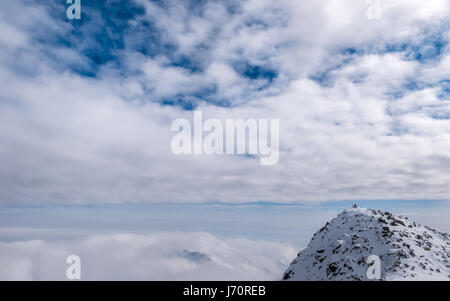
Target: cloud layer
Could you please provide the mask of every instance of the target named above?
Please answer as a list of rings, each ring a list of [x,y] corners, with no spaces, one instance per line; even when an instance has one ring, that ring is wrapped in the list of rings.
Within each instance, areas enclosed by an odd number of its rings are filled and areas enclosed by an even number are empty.
[[[0,88],[0,203],[5,204],[159,202],[192,202],[311,201],[369,199],[449,199],[450,129],[448,18],[449,1],[382,1],[381,20],[368,20],[366,1],[238,1],[234,2],[206,1],[196,7],[191,1],[122,1],[116,6],[106,2],[102,6],[84,5],[82,22],[67,22],[63,5],[38,1],[10,1],[0,4]],[[228,156],[174,156],[170,150],[170,123],[177,118],[192,118],[192,108],[204,111],[205,118],[280,118],[280,162],[273,167],[259,166],[259,158]]]
[[[40,240],[17,242],[0,242],[0,280],[66,280],[66,270],[70,265],[66,263],[66,257],[75,254],[81,258],[81,280],[245,280],[278,280],[297,252],[291,245],[272,242],[237,239],[221,240],[207,233],[197,232],[186,233],[176,232],[162,232],[146,234],[119,234],[88,237],[80,241],[62,242],[47,242]]]

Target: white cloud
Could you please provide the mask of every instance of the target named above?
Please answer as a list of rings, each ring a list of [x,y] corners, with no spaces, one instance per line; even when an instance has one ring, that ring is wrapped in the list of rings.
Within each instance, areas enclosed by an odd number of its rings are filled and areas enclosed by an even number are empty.
[[[2,121],[0,155],[0,203],[27,203],[182,202],[224,201],[233,202],[266,201],[317,201],[343,199],[447,199],[450,194],[448,169],[450,140],[449,119],[434,116],[450,110],[448,101],[439,97],[440,87],[431,87],[411,92],[403,86],[413,78],[432,86],[448,77],[448,46],[435,60],[421,63],[406,59],[403,53],[381,53],[388,43],[420,43],[426,31],[437,32],[443,29],[448,1],[423,2],[414,1],[383,2],[382,18],[378,21],[367,20],[365,1],[279,1],[246,1],[232,14],[223,3],[208,4],[200,13],[193,14],[181,3],[168,2],[166,10],[146,1],[146,15],[139,18],[154,20],[166,39],[176,45],[175,55],[184,55],[204,66],[204,71],[195,72],[168,64],[170,60],[164,53],[153,58],[145,57],[125,48],[123,62],[129,72],[123,77],[110,65],[101,69],[97,78],[88,78],[57,68],[42,55],[42,49],[31,42],[30,27],[43,26],[57,32],[68,32],[68,23],[53,21],[41,6],[30,6],[22,11],[26,23],[20,24],[11,18],[1,24],[17,38],[3,38],[0,78],[0,117]],[[177,157],[170,152],[170,123],[177,118],[192,118],[191,112],[157,104],[162,98],[178,94],[186,94],[196,98],[206,118],[279,118],[281,126],[281,152],[279,165],[261,168],[257,160],[242,157],[222,156]],[[266,81],[245,79],[235,69],[233,64],[241,61],[276,69],[278,76],[265,90]],[[216,99],[227,99],[234,107],[226,108],[201,103],[202,98],[191,93],[217,84]],[[85,63],[85,59],[74,54],[74,50],[52,49],[64,63]],[[309,76],[329,69],[330,84],[321,85]],[[348,47],[372,51],[353,56],[351,61],[338,51]],[[22,5],[7,2],[1,8],[18,13]],[[26,65],[32,76],[10,62]],[[388,92],[402,92],[402,96],[394,98]]]
[[[74,254],[81,257],[81,274],[82,280],[279,280],[284,270],[295,256],[296,250],[290,245],[273,242],[233,239],[221,240],[207,233],[195,232],[191,233],[171,232],[160,232],[147,234],[119,234],[89,237],[78,241],[64,242],[47,242],[38,240],[19,242],[0,242],[0,280],[66,280],[67,256]]]

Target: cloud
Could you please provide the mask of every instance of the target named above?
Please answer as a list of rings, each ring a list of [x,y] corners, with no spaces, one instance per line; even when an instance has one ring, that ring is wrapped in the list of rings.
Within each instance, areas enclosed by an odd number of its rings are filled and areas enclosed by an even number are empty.
[[[126,16],[115,14],[117,8],[86,3],[84,19],[79,23],[71,23],[64,19],[64,6],[47,6],[41,2],[10,1],[1,4],[2,18],[0,25],[6,32],[0,40],[0,119],[2,123],[0,130],[0,203],[7,204],[162,202],[195,202],[216,201],[237,202],[270,201],[284,202],[371,199],[448,199],[450,193],[448,168],[450,141],[448,83],[448,1],[410,1],[382,2],[382,16],[379,21],[367,20],[365,1],[285,1],[207,2],[195,7],[188,1],[163,1],[159,3],[141,1],[121,1],[128,8]],[[174,156],[170,150],[170,123],[177,118],[192,118],[191,108],[203,109],[205,118],[280,118],[281,151],[279,164],[271,167],[260,167],[258,158],[226,156]]]
[[[89,237],[78,241],[64,242],[48,242],[37,240],[18,242],[0,242],[0,280],[66,280],[66,258],[70,255],[75,254],[81,257],[81,280],[271,280],[278,280],[297,252],[291,245],[273,242],[257,241],[242,239],[219,239],[207,233],[199,232],[184,233],[178,232],[160,232],[147,234],[130,234],[124,233]]]

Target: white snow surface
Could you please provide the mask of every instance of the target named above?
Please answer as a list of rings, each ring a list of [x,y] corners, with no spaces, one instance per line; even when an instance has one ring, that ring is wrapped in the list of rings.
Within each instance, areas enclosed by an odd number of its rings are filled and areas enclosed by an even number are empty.
[[[283,280],[305,281],[354,280],[368,280],[367,273],[369,265],[366,261],[369,255],[376,255],[380,257],[381,263],[381,280],[450,280],[450,235],[418,224],[402,216],[396,216],[391,213],[361,208],[352,208],[344,211],[314,234],[307,248],[301,251],[284,274]]]

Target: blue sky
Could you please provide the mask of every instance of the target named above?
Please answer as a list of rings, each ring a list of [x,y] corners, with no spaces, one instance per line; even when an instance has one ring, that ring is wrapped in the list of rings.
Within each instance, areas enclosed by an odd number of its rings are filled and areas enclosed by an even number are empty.
[[[354,202],[369,207],[410,214],[437,227],[448,229],[448,202],[450,198],[450,119],[449,81],[450,75],[448,1],[383,1],[380,21],[368,19],[366,1],[262,1],[189,1],[105,0],[82,1],[82,20],[67,20],[65,1],[3,1],[0,5],[0,118],[2,125],[0,132],[0,197],[2,237],[6,240],[37,238],[31,234],[8,231],[13,228],[60,228],[76,234],[76,226],[84,217],[93,230],[85,232],[163,230],[209,231],[217,235],[272,239],[276,237],[302,245],[317,226]],[[260,166],[256,156],[207,156],[177,157],[170,152],[171,122],[178,118],[192,119],[192,109],[202,110],[208,118],[280,118],[280,163],[270,167]],[[272,223],[264,223],[268,217],[273,217]]]

